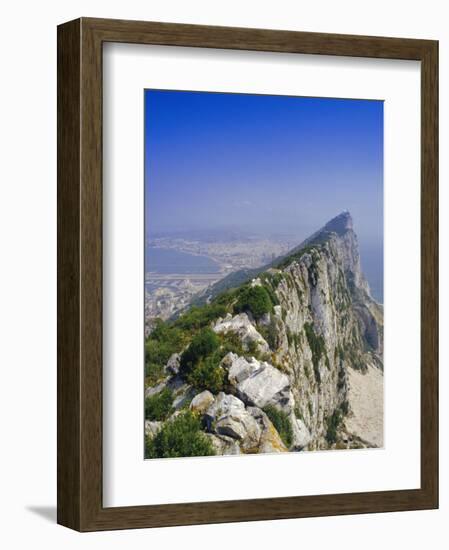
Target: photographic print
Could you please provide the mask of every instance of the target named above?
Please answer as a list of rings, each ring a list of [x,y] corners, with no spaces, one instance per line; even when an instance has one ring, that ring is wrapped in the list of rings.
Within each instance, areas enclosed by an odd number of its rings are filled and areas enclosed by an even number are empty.
[[[144,93],[145,181],[145,392],[145,459],[159,458],[362,449],[383,447],[383,101],[147,89]]]

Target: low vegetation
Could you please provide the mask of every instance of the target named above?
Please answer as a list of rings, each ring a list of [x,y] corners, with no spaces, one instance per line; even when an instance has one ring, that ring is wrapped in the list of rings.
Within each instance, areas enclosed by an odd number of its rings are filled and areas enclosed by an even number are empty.
[[[274,289],[276,289],[284,278],[285,274],[281,272],[275,272],[277,273],[268,274],[265,276],[267,280],[269,280]]]
[[[193,306],[186,312],[173,322],[174,327],[191,333],[208,326],[213,321],[227,314],[227,309],[225,305],[221,303],[215,303],[211,304],[207,304],[202,306]]]
[[[228,331],[220,335],[221,343],[221,349],[223,357],[230,352],[234,353],[240,356],[244,356],[248,353],[251,353],[252,350],[245,351],[241,340],[239,336],[236,332],[232,331]]]
[[[207,389],[213,393],[217,393],[223,390],[225,385],[226,377],[224,369],[220,365],[222,357],[221,353],[217,352],[209,356],[200,359],[192,370],[187,376],[187,381],[200,391]]]
[[[179,457],[210,456],[215,454],[211,441],[208,438],[201,430],[201,422],[199,417],[190,411],[186,411],[163,425],[161,429],[154,438],[147,438],[145,444],[145,458],[166,458]]]
[[[274,426],[278,432],[282,440],[288,449],[292,445],[293,437],[293,431],[291,421],[286,413],[277,409],[271,405],[267,405],[263,410],[267,415]]]
[[[237,313],[244,312],[251,313],[256,320],[258,320],[266,314],[272,312],[273,308],[273,304],[269,293],[265,287],[261,286],[250,287],[250,286],[243,289],[234,307],[234,311]]]
[[[342,416],[341,411],[337,409],[327,420],[327,430],[325,438],[329,445],[336,443],[337,439],[337,431],[340,425],[342,420]]]
[[[225,382],[225,372],[220,363],[224,355],[224,350],[220,349],[221,341],[218,335],[209,328],[204,328],[194,336],[190,344],[181,357],[180,371],[187,381],[199,390],[208,389],[213,392],[218,392],[223,389]]]
[[[212,391],[222,389],[224,382],[224,373],[218,364],[227,352],[232,351],[240,355],[258,356],[257,345],[253,344],[251,349],[243,350],[240,340],[229,335],[217,336],[210,328],[211,323],[229,313],[248,312],[257,320],[273,310],[273,306],[277,301],[276,295],[271,287],[245,285],[237,289],[227,290],[216,297],[212,303],[199,306],[194,306],[174,320],[164,322],[159,319],[145,343],[145,374],[147,386],[155,385],[164,378],[164,367],[172,354],[182,352],[181,365],[181,374],[197,388],[208,388]],[[272,349],[275,344],[275,334],[272,326],[264,332]]]
[[[164,388],[162,391],[145,399],[145,416],[146,420],[159,421],[165,420],[172,412],[173,394],[168,388]]]
[[[285,277],[285,273],[279,272],[281,273],[266,273],[261,275],[260,279],[262,282],[263,288],[268,292],[272,306],[279,305],[279,300],[275,292],[278,287],[280,283]]]
[[[304,323],[304,329],[308,343],[312,353],[312,362],[316,379],[319,384],[321,381],[321,377],[319,369],[319,364],[323,355],[327,357],[326,352],[325,344],[323,336],[316,334],[312,324],[308,323]]]
[[[186,341],[186,335],[176,327],[172,327],[160,320],[158,320],[150,336],[146,339],[145,346],[145,374],[148,385],[153,385],[157,383],[163,375],[163,368],[172,354],[180,352]]]
[[[258,329],[259,332],[268,344],[271,350],[276,350],[278,343],[278,332],[276,322],[274,318],[272,318],[267,326],[259,326]]]
[[[186,375],[190,373],[198,362],[218,349],[220,342],[219,338],[213,330],[209,328],[205,328],[193,337],[187,349],[183,353],[181,357],[181,372]]]
[[[279,269],[283,269],[287,267],[292,263],[299,260],[303,255],[308,254],[312,255],[312,257],[321,250],[323,244],[328,241],[330,235],[324,232],[323,232],[320,238],[314,240],[312,244],[305,246],[296,252],[285,257],[280,260],[275,266]]]
[[[327,420],[327,431],[325,436],[326,440],[329,445],[335,444],[337,441],[337,432],[342,423],[344,416],[348,415],[349,409],[349,403],[345,400],[334,412]]]

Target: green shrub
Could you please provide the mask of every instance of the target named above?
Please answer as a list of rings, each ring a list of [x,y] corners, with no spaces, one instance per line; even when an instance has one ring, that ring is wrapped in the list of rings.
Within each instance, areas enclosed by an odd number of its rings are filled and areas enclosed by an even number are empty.
[[[304,363],[304,371],[306,376],[308,380],[310,380],[310,376],[311,374],[309,366],[307,363]]]
[[[329,445],[334,444],[337,440],[337,431],[342,421],[342,414],[340,410],[336,409],[332,415],[332,416],[327,419],[327,426],[326,439]]]
[[[145,345],[145,375],[149,384],[153,385],[158,382],[163,375],[163,368],[172,354],[180,352],[185,342],[185,334],[180,330],[158,319],[154,329],[146,340]]]
[[[295,261],[299,261],[301,257],[307,253],[311,255],[314,261],[316,256],[322,249],[322,245],[329,239],[329,234],[325,234],[323,231],[322,235],[311,244],[304,247],[298,251],[282,259],[274,265],[279,269],[283,269],[288,266]]]
[[[165,343],[170,344],[175,347],[178,347],[182,345],[184,336],[181,330],[168,323],[158,319],[155,324],[154,328],[150,335],[150,338],[157,341]]]
[[[221,335],[221,339],[222,343],[221,347],[223,358],[227,353],[232,352],[240,356],[244,356],[246,352],[243,348],[241,339],[237,333],[233,331],[228,331]]]
[[[340,406],[340,408],[342,415],[346,416],[348,414],[349,410],[349,403],[346,399],[345,402],[344,400]]]
[[[349,362],[354,369],[359,370],[364,373],[367,371],[367,365],[365,360],[363,356],[358,348],[347,345],[344,351],[346,361]]]
[[[148,359],[146,354],[145,369],[145,379],[147,385],[151,386],[157,384],[164,376],[164,369],[163,365],[152,361]],[[147,354],[147,346],[145,346],[145,350]]]
[[[263,287],[261,287],[265,289],[269,296],[270,300],[272,306],[279,305],[279,301],[276,294],[272,288],[270,288],[272,287],[267,285]]]
[[[324,339],[321,335],[317,336],[313,327],[311,323],[305,323],[304,328],[308,342],[310,348],[312,353],[312,361],[315,375],[317,382],[321,382],[321,378],[319,370],[319,363],[324,353],[327,359],[325,344]]]
[[[189,346],[181,356],[180,372],[190,384],[201,390],[206,389],[217,392],[222,390],[225,382],[225,372],[219,365],[222,359],[225,354],[225,350],[220,349],[220,338],[210,328],[206,328],[194,336]]]
[[[181,372],[184,376],[188,375],[199,361],[199,360],[204,358],[211,354],[218,349],[220,342],[219,338],[213,330],[209,328],[204,328],[201,332],[197,333],[192,339],[188,348],[183,353],[181,357],[180,368],[181,366]]]
[[[164,420],[172,413],[173,394],[168,388],[164,388],[162,391],[145,399],[145,418],[148,420],[159,421]]]
[[[236,299],[237,295],[238,295],[239,289],[230,289],[225,291],[224,291],[217,295],[213,300],[213,304],[216,306],[224,306],[227,310],[233,304]]]
[[[220,335],[221,343],[220,350],[221,358],[225,357],[230,352],[235,353],[235,354],[248,359],[251,357],[255,357],[256,359],[263,360],[263,356],[256,341],[252,341],[248,342],[246,348],[243,347],[242,340],[236,332],[232,331],[229,331]]]
[[[267,405],[263,410],[267,415],[274,426],[278,432],[282,440],[287,447],[291,446],[293,439],[293,432],[292,425],[290,419],[286,413],[277,409],[271,405]]]
[[[298,351],[298,347],[299,349],[301,345],[300,342],[300,334],[296,333],[293,333],[293,339],[295,346],[296,351]]]
[[[311,401],[309,399],[308,406],[309,416],[312,417],[313,415],[313,405]]]
[[[183,330],[192,332],[203,328],[209,325],[213,321],[227,314],[227,309],[225,305],[220,303],[214,303],[212,304],[207,304],[203,306],[192,306],[187,312],[182,315],[174,322],[174,326],[182,329]]]
[[[210,456],[215,454],[212,444],[206,436],[201,430],[201,423],[199,417],[190,411],[186,411],[166,423],[156,435],[154,438],[146,438],[145,447],[145,458],[162,458],[179,457]]]
[[[255,286],[253,287],[245,287],[240,294],[236,304],[235,304],[234,309],[236,313],[245,312],[250,312],[257,321],[259,319],[264,315],[271,312],[273,309],[273,305],[268,292],[263,286]]]
[[[258,349],[259,351],[258,343],[254,340],[252,340],[248,342],[247,347],[247,354],[249,354],[251,356],[257,356],[258,354]]]
[[[274,273],[271,278],[272,284],[275,289],[277,288],[283,279],[284,275],[283,273]]]
[[[338,344],[335,349],[334,353],[334,357],[336,360],[338,356],[340,363],[344,361],[345,357],[343,348]]]
[[[223,355],[219,352],[205,358],[201,358],[195,365],[187,376],[187,381],[199,390],[203,390],[207,389],[214,393],[218,393],[224,389],[225,382],[226,378],[224,369],[219,366]]]
[[[276,320],[272,317],[268,326],[259,326],[258,329],[259,332],[268,344],[271,350],[275,351],[278,346],[278,333],[277,329]]]
[[[340,366],[338,371],[337,380],[337,389],[340,390],[345,386],[345,372],[341,366]]]

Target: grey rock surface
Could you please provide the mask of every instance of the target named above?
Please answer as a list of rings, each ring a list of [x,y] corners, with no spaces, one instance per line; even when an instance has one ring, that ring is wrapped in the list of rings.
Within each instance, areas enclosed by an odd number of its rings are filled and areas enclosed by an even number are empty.
[[[257,330],[246,313],[241,313],[232,317],[229,313],[224,319],[219,319],[215,325],[214,330],[217,334],[221,334],[229,332],[234,332],[239,336],[245,349],[249,349],[254,344],[260,352],[265,353],[269,351],[269,347],[266,341]]]

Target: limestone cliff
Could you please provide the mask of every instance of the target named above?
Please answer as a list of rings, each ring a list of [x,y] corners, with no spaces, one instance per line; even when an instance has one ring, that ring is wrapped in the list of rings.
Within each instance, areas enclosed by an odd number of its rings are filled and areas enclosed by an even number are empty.
[[[213,298],[208,305],[193,308],[164,329],[170,334],[179,334],[178,349],[171,356],[155,384],[154,376],[147,380],[147,399],[165,393],[170,403],[166,417],[155,426],[154,415],[147,418],[146,430],[153,456],[159,456],[150,444],[158,431],[188,409],[199,418],[203,439],[214,452],[197,454],[227,454],[263,452],[277,452],[339,448],[369,447],[382,445],[383,337],[383,308],[372,298],[361,268],[357,239],[350,214],[344,211],[298,247],[236,288],[227,290]],[[364,412],[371,397],[377,408]],[[359,406],[362,399],[365,408]]]

